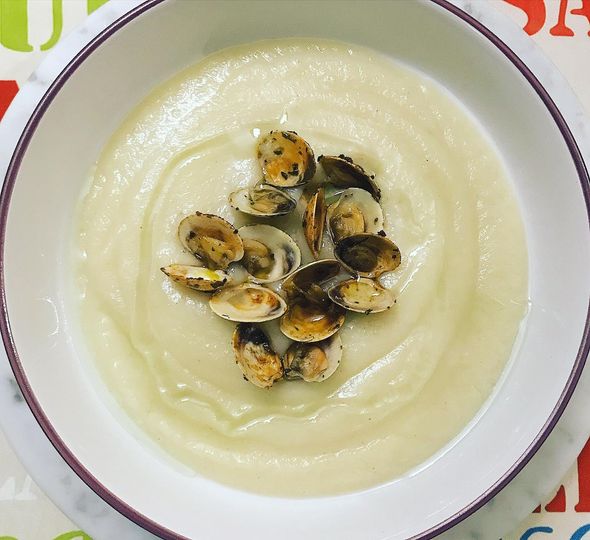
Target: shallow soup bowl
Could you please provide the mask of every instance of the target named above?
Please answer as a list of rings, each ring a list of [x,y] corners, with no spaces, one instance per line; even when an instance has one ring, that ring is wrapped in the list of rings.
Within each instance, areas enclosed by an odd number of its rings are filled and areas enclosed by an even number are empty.
[[[381,2],[201,2],[154,0],[139,4],[80,50],[58,49],[74,59],[50,87],[30,119],[10,163],[0,203],[3,277],[1,329],[8,356],[24,396],[53,445],[89,486],[121,513],[163,538],[297,538],[380,539],[431,538],[459,522],[490,499],[511,480],[539,448],[563,412],[583,368],[587,353],[590,250],[587,171],[570,129],[551,98],[526,65],[502,41],[466,13],[443,1]],[[92,361],[75,322],[70,263],[75,208],[103,145],[128,113],[149,91],[183,68],[221,48],[267,38],[294,36],[330,38],[371,47],[435,79],[459,99],[492,139],[503,160],[522,213],[528,243],[530,308],[503,376],[481,412],[449,446],[411,473],[369,490],[332,497],[292,499],[260,496],[228,488],[187,470],[159,451],[120,411],[92,367]]]

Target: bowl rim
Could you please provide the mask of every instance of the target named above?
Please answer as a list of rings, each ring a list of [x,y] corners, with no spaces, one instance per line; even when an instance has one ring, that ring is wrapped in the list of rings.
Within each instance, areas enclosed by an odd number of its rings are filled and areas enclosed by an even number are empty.
[[[60,455],[79,478],[102,499],[117,511],[144,529],[167,540],[190,540],[142,514],[118,497],[99,481],[77,458],[56,431],[34,394],[23,367],[12,334],[6,299],[4,268],[6,231],[11,197],[21,165],[29,144],[43,116],[56,96],[68,80],[92,53],[116,32],[146,12],[168,0],[144,0],[141,4],[126,12],[109,25],[77,52],[51,84],[37,104],[19,138],[9,163],[0,194],[0,333],[12,371],[28,406],[45,435]],[[492,499],[515,478],[541,447],[556,425],[568,404],[580,378],[590,351],[590,307],[589,303],[582,337],[575,361],[565,386],[553,410],[539,432],[527,448],[509,469],[489,488],[470,503],[442,522],[414,536],[411,540],[429,540],[450,529],[468,517]],[[543,85],[523,60],[498,36],[486,26],[464,10],[447,0],[426,0],[449,12],[471,27],[495,46],[516,68],[532,87],[547,109],[558,128],[570,153],[580,182],[590,227],[590,176],[578,144],[559,108]]]

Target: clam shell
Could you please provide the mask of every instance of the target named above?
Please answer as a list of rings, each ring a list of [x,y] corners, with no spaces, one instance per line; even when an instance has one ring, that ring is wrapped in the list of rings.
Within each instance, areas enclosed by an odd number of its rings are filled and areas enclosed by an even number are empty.
[[[341,154],[338,156],[320,156],[318,160],[325,172],[329,182],[336,186],[340,187],[349,188],[354,187],[363,189],[369,192],[378,203],[381,197],[381,192],[374,180],[373,176],[368,174],[361,166],[355,163],[350,157]]]
[[[332,301],[348,310],[367,314],[381,312],[390,309],[396,302],[395,297],[392,291],[381,286],[377,281],[366,278],[357,278],[343,281],[335,285],[328,290],[328,295]]]
[[[260,184],[251,188],[243,188],[231,193],[229,197],[229,203],[234,209],[247,214],[260,217],[269,217],[285,215],[291,212],[295,209],[297,203],[292,197],[285,192],[268,184]]]
[[[337,276],[341,269],[341,264],[335,259],[324,259],[312,262],[301,267],[292,274],[282,283],[281,288],[289,298],[302,294],[307,295],[313,290],[314,286],[318,286]]]
[[[270,283],[284,278],[296,270],[301,265],[301,252],[294,240],[286,233],[275,227],[263,224],[240,227],[239,231],[244,247],[244,254],[241,263],[250,275],[252,281],[259,283]]]
[[[367,233],[363,233],[343,238],[335,247],[334,253],[337,260],[350,272],[361,277],[375,278],[386,272],[395,270],[401,263],[401,256],[400,251],[396,244],[384,236]]]
[[[272,131],[260,139],[258,146],[258,157],[266,183],[279,187],[294,187],[304,184],[312,178],[316,169],[314,154],[307,142],[294,131]]]
[[[325,198],[325,190],[321,186],[310,199],[307,203],[302,222],[305,237],[308,245],[313,256],[317,259],[322,246],[323,236],[327,210]]]
[[[192,253],[210,269],[226,269],[230,263],[241,259],[243,255],[243,245],[235,227],[221,217],[211,214],[198,212],[186,217],[180,223],[178,229],[178,235],[181,242],[186,249]]]
[[[326,215],[327,226],[330,236],[335,244],[347,236],[363,233],[377,233],[383,229],[384,221],[383,212],[379,203],[375,201],[368,191],[358,188],[350,188],[343,191],[337,200],[328,207]]]
[[[165,267],[161,268],[162,272],[175,282],[192,289],[204,292],[211,292],[222,287],[228,283],[230,279],[230,275],[221,270],[212,270],[204,267],[178,264],[173,264]]]
[[[220,289],[209,299],[209,304],[213,312],[225,319],[238,322],[262,322],[272,320],[280,317],[286,312],[287,306],[283,298],[272,290],[260,285],[244,283],[237,286]]]
[[[319,300],[303,295],[297,295],[291,299],[287,311],[280,321],[280,329],[283,334],[294,341],[303,342],[315,342],[324,340],[335,334],[343,325],[345,321],[345,311],[342,307],[332,303],[326,293],[320,290],[325,297]]]
[[[295,342],[288,348],[283,359],[284,375],[285,379],[302,379],[307,382],[320,382],[330,377],[336,370],[340,364],[342,356],[342,342],[338,333],[323,341],[312,343]]]
[[[236,361],[246,380],[261,388],[268,388],[283,376],[283,368],[280,357],[272,348],[267,335],[258,326],[248,323],[241,323],[236,326],[232,339],[232,346]]]

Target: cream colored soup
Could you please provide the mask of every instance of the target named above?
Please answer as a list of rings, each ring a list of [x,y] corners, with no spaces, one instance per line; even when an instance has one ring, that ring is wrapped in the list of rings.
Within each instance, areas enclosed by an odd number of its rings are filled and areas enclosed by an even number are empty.
[[[370,50],[331,42],[295,40],[262,42],[216,53],[175,77],[144,100],[108,142],[99,160],[78,217],[78,240],[81,256],[75,268],[80,282],[82,326],[107,386],[134,421],[172,455],[204,475],[235,486],[264,493],[297,496],[335,493],[364,488],[395,478],[428,459],[461,432],[489,396],[510,355],[527,303],[527,264],[525,240],[519,212],[496,152],[467,113],[431,80]],[[176,286],[159,271],[171,262],[192,263],[192,257],[183,252],[175,231],[181,218],[197,210],[218,214],[240,226],[249,221],[228,207],[228,193],[261,178],[255,150],[257,135],[276,128],[296,130],[318,154],[346,153],[374,172],[381,188],[386,232],[401,248],[403,263],[387,280],[399,297],[392,311],[367,316],[351,313],[341,334],[345,350],[341,367],[325,383],[281,382],[265,391],[243,380],[229,345],[234,325],[212,314],[205,295]],[[296,237],[307,262],[310,256],[301,233],[298,215],[271,221]]]

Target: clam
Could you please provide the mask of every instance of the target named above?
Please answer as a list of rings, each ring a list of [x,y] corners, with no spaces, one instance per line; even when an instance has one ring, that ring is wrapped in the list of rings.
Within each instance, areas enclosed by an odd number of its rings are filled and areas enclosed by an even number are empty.
[[[312,343],[305,343],[297,342],[292,344],[288,349],[283,359],[284,375],[285,379],[302,379],[307,382],[319,382],[324,380],[331,376],[339,366],[342,356],[342,343],[339,334],[333,336],[323,341]]]
[[[334,252],[336,258],[347,270],[361,277],[375,278],[386,272],[395,270],[401,264],[401,256],[400,251],[396,244],[384,236],[366,233],[346,237],[336,244]]]
[[[241,212],[252,215],[262,217],[270,217],[288,214],[295,209],[297,203],[290,195],[279,189],[267,184],[260,184],[251,188],[243,188],[231,193],[229,197],[229,202],[232,207]]]
[[[307,142],[294,131],[272,131],[260,139],[258,146],[258,157],[266,183],[279,187],[294,187],[304,184],[312,178],[316,169],[314,154]]]
[[[332,303],[328,296],[321,288],[317,287],[315,291],[316,297],[312,298],[302,294],[297,294],[292,297],[287,311],[280,321],[280,329],[283,334],[294,341],[303,342],[316,342],[326,339],[334,334],[341,328],[345,321],[345,311],[342,307]]]
[[[242,241],[233,225],[216,215],[198,212],[186,217],[180,223],[178,229],[178,236],[184,247],[193,254],[208,267],[212,269],[226,269],[230,263],[241,259],[244,253]]]
[[[283,367],[279,356],[272,348],[268,337],[263,330],[253,324],[241,323],[236,326],[232,340],[232,345],[237,363],[246,379],[253,384],[262,388],[268,388],[283,376]]]
[[[236,286],[220,289],[210,297],[209,304],[213,312],[225,319],[238,322],[262,322],[275,319],[283,315],[287,308],[285,301],[272,290],[256,284],[244,283]]]
[[[305,236],[308,245],[313,256],[317,259],[322,246],[323,235],[327,209],[325,199],[325,190],[321,186],[309,200],[306,206],[302,222]]]
[[[244,247],[244,254],[241,263],[250,275],[252,280],[259,283],[270,283],[286,277],[298,268],[301,262],[301,252],[294,240],[286,233],[275,227],[263,224],[240,227],[239,231]]]
[[[225,285],[229,280],[229,275],[225,272],[221,270],[212,270],[204,267],[178,264],[174,264],[161,268],[161,271],[177,283],[198,291],[209,292],[213,291]]]
[[[309,295],[316,291],[314,300],[321,301],[321,295],[317,290],[321,284],[335,277],[340,272],[341,266],[337,260],[333,259],[325,259],[313,262],[301,267],[286,279],[281,286],[288,298],[294,297],[302,294]]]
[[[380,200],[381,196],[380,190],[374,181],[374,175],[370,175],[359,165],[350,158],[341,153],[339,156],[321,156],[317,159],[322,166],[331,184],[338,187],[350,188],[353,187],[360,188],[368,191],[377,202]]]
[[[383,287],[375,280],[364,278],[346,280],[335,285],[328,290],[328,295],[332,301],[348,310],[365,313],[365,314],[381,312],[391,308],[395,303],[395,297],[392,291]]]
[[[377,233],[383,229],[383,212],[379,203],[375,201],[371,195],[367,191],[357,188],[349,188],[342,192],[337,201],[333,203],[328,207],[326,216],[329,233],[334,243],[338,242],[342,239],[346,237],[361,233]]]

